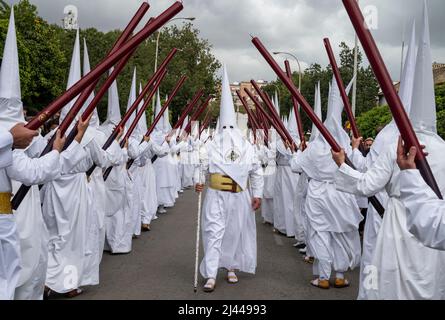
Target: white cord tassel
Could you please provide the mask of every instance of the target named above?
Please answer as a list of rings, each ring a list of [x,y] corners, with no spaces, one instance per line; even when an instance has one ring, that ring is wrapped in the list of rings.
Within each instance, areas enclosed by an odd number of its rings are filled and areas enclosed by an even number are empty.
[[[195,257],[195,262],[194,283],[194,290],[195,294],[197,292],[198,280],[198,271],[199,257],[200,235],[200,226],[201,216],[202,196],[202,192],[200,192],[198,196],[198,204],[197,221],[196,236]],[[201,183],[202,179],[201,174],[202,176],[202,165],[200,164],[199,172],[199,183]],[[198,163],[200,163],[199,153],[200,151],[198,146],[198,148]]]

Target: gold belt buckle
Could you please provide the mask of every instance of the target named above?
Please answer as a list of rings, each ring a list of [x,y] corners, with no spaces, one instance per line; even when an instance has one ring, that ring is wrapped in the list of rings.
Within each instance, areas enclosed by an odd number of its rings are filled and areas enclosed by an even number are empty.
[[[0,195],[0,214],[12,214],[12,210],[11,201],[12,194],[9,192],[1,192]]]

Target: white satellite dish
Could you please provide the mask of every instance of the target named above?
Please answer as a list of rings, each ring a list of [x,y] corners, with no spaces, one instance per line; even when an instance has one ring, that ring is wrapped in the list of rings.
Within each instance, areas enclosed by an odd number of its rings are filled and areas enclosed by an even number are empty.
[[[69,30],[78,29],[78,10],[76,6],[72,5],[67,5],[64,9],[63,13],[64,13],[63,25],[64,29]]]

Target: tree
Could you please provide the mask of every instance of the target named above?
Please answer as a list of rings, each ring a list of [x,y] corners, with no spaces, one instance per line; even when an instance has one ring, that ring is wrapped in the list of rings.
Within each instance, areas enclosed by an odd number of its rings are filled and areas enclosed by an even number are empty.
[[[387,125],[392,119],[392,115],[390,111],[388,106],[379,106],[372,109],[360,115],[357,119],[357,124],[359,128],[361,135],[365,138],[372,137],[374,138],[377,134],[378,128]]]
[[[66,58],[61,49],[60,43],[56,37],[56,30],[40,17],[39,18],[36,6],[30,4],[29,0],[23,0],[14,6],[17,37],[19,58],[22,95],[22,100],[26,107],[31,110],[39,110],[48,104],[63,91],[63,77],[64,72],[63,67],[66,63]],[[3,52],[4,42],[6,37],[7,29],[11,9],[3,0],[0,4],[0,52]]]
[[[169,65],[168,72],[160,88],[161,101],[171,92],[181,76],[185,74],[188,78],[169,108],[174,123],[183,108],[193,96],[197,90],[201,88],[205,90],[206,94],[215,93],[217,88],[218,80],[215,76],[216,72],[221,66],[211,52],[211,46],[207,40],[199,38],[199,31],[193,28],[192,24],[186,24],[181,27],[175,26],[167,27],[161,30],[158,63],[158,67],[174,46],[179,49],[176,55]],[[140,82],[143,87],[154,72],[157,32],[141,44],[118,77],[118,86],[122,113],[126,109],[134,68],[137,70],[138,88]],[[114,44],[121,32],[117,30],[104,33],[92,28],[80,31],[81,43],[85,37],[87,43],[92,67],[99,63]],[[75,38],[75,31],[68,31],[56,26],[58,37],[63,46],[68,63],[64,66],[65,74],[64,79],[68,78],[69,63]],[[98,106],[99,117],[104,121],[107,106],[106,96]],[[153,111],[151,107],[147,115],[148,120],[152,119]],[[99,84],[103,83],[105,76]]]
[[[321,88],[322,109],[323,119],[326,117],[329,88],[329,84],[332,79],[333,75],[330,65],[324,68],[319,63],[312,63],[304,72],[301,91],[302,94],[312,106],[314,103],[314,97],[315,87],[319,81]],[[358,59],[357,98],[356,115],[360,115],[376,106],[376,99],[379,88],[378,84],[370,67],[363,68],[362,63],[362,54],[359,50]],[[340,55],[339,68],[345,87],[351,81],[353,74],[354,50],[348,47],[343,41],[340,45],[341,50]],[[292,105],[290,94],[281,81],[278,80],[265,87],[265,91],[271,94],[279,87],[281,112],[287,116]],[[301,111],[303,123],[305,130],[309,130],[313,124],[303,111]],[[294,84],[298,84],[298,73],[294,72],[292,76]]]
[[[445,110],[442,110],[438,112],[437,117],[437,127],[438,133],[444,140],[445,138]]]

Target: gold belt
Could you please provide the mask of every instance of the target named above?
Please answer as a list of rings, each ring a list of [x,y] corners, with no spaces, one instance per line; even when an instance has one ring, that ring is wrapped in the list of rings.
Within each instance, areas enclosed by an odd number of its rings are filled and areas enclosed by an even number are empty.
[[[0,214],[12,214],[11,200],[12,194],[8,192],[0,192]]]
[[[210,177],[210,188],[221,191],[227,192],[238,193],[244,190],[242,190],[242,189],[233,179],[226,175],[216,174],[211,174]]]

